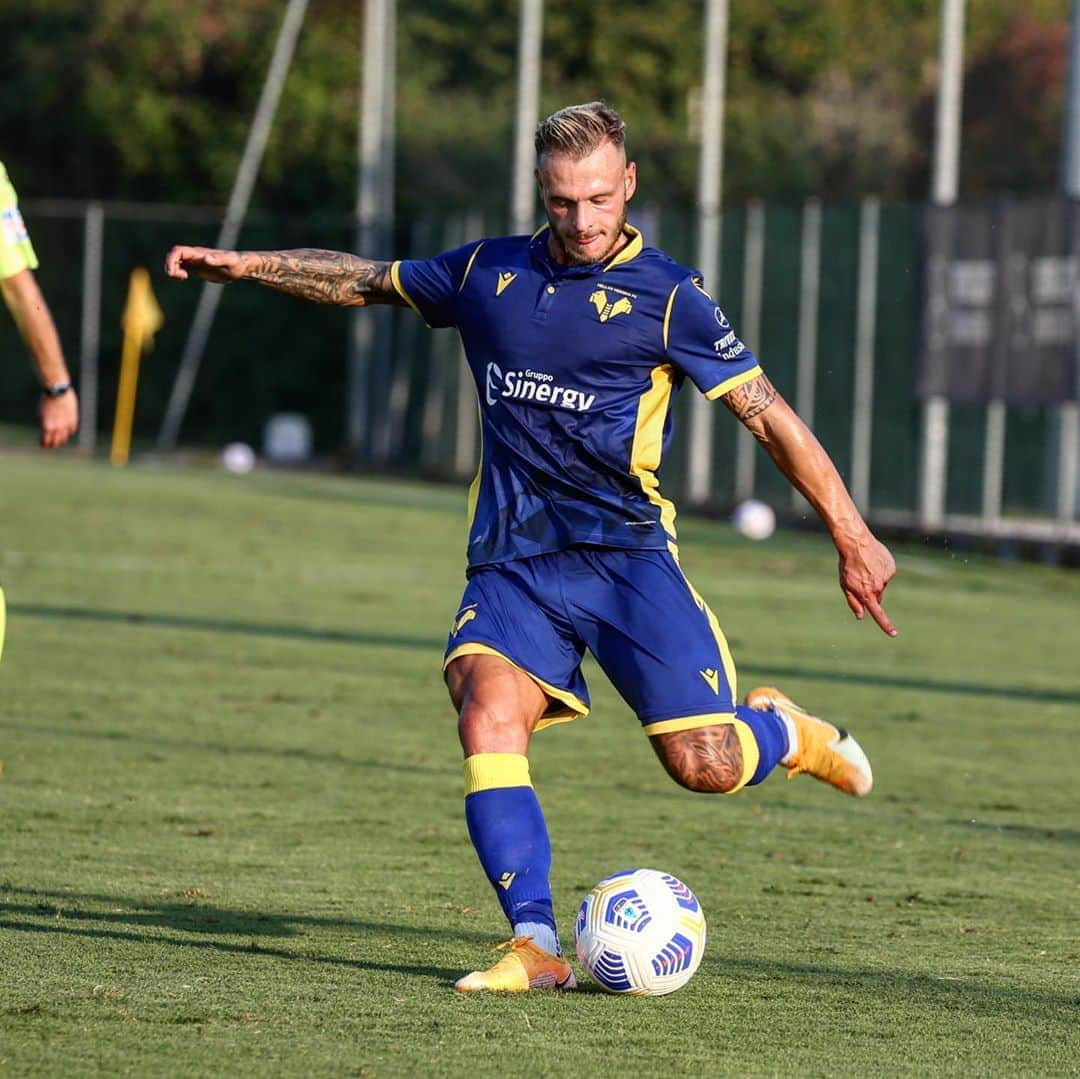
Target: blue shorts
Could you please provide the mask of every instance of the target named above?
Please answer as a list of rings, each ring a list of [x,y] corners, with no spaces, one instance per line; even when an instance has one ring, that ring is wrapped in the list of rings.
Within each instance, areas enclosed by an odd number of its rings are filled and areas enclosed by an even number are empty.
[[[580,665],[587,648],[650,735],[731,721],[735,706],[735,671],[728,647],[714,615],[684,576],[674,555],[666,550],[638,550],[581,546],[543,555],[481,567],[472,572],[449,635],[444,666],[466,654],[496,654],[532,677],[552,701],[538,728],[588,714],[589,692]]]

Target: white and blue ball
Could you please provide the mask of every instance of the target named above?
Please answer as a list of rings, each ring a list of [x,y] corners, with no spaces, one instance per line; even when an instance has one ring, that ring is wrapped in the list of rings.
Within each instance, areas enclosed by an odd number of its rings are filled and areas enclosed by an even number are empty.
[[[632,869],[613,874],[597,884],[580,904],[575,931],[576,950],[579,960],[604,989],[613,993],[649,996],[667,995],[686,984],[700,965],[706,941],[706,922],[701,906],[691,890],[675,876],[652,869]]]

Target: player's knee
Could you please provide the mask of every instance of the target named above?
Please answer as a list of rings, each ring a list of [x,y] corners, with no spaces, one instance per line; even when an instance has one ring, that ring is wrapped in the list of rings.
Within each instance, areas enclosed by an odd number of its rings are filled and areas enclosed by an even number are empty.
[[[524,753],[527,748],[532,725],[521,714],[472,700],[466,700],[460,710],[458,720],[458,733],[461,744],[467,755],[483,752],[501,752]]]
[[[669,775],[678,784],[688,790],[699,793],[731,793],[741,788],[746,782],[746,769],[741,742],[735,729],[729,724],[718,724],[694,729],[651,736],[650,742]]]

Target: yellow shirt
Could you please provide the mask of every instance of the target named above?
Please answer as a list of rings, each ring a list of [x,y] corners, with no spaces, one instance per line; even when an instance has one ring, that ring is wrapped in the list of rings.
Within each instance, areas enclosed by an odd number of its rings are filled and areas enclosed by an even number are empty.
[[[0,161],[0,279],[11,277],[25,269],[37,269],[38,261],[17,204],[17,195],[8,177],[4,164]]]

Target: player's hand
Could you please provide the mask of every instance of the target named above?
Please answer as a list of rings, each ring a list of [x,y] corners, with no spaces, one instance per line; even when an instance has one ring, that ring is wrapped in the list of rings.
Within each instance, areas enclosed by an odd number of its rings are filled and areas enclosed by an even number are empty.
[[[861,621],[867,612],[884,632],[891,637],[897,636],[898,632],[883,609],[882,599],[885,588],[895,574],[895,562],[889,550],[871,535],[866,540],[854,545],[849,552],[841,553],[839,568],[840,584],[847,602],[855,617]]]
[[[165,262],[165,268],[169,277],[185,281],[192,274],[215,283],[226,283],[240,279],[244,276],[243,257],[239,252],[191,246],[177,245],[168,252]]]
[[[40,408],[41,445],[46,448],[54,448],[65,444],[76,432],[79,424],[78,403],[75,391],[71,389],[56,398],[42,397]]]

